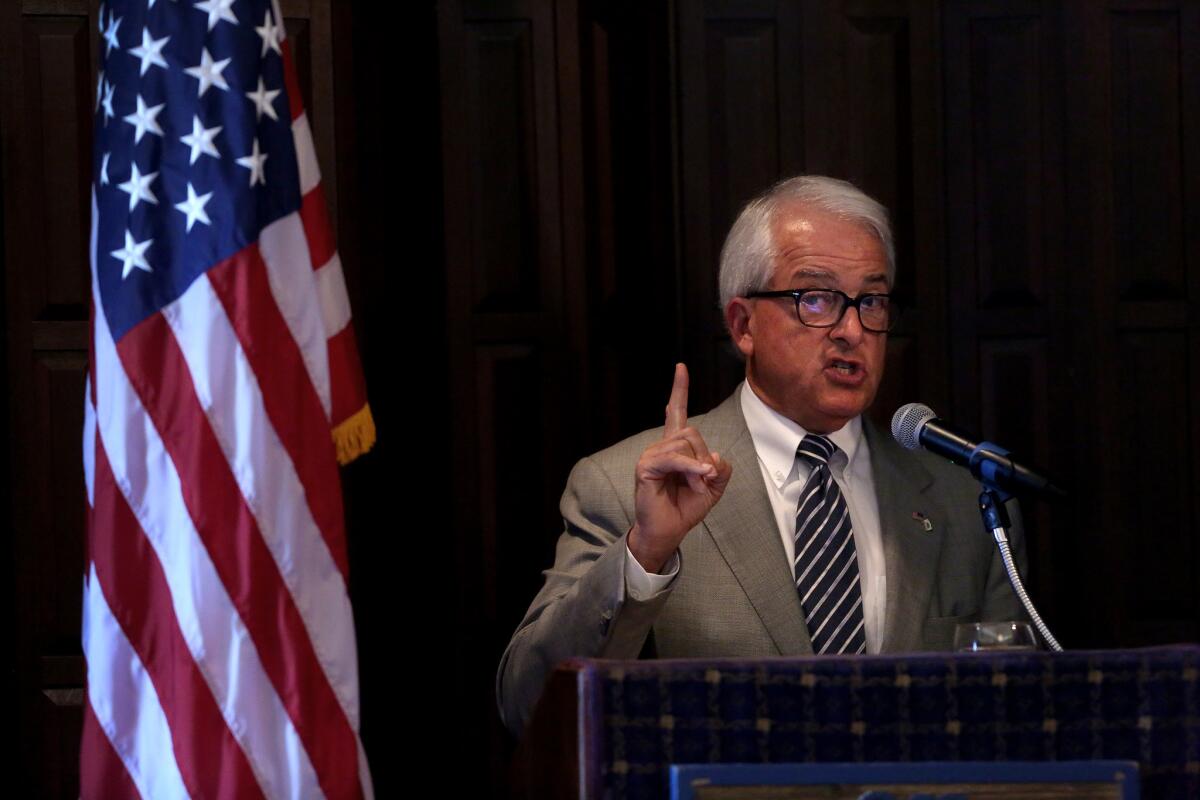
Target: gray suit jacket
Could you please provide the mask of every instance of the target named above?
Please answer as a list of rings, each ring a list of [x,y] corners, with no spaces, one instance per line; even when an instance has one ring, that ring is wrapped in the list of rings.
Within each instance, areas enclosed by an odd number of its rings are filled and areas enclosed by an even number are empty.
[[[503,721],[515,732],[522,730],[552,667],[573,655],[633,660],[643,653],[660,657],[756,657],[812,654],[812,649],[792,575],[766,493],[753,442],[742,415],[738,391],[711,412],[689,421],[734,468],[724,496],[680,546],[680,572],[669,588],[646,602],[625,595],[625,535],[634,521],[634,465],[644,449],[662,436],[662,429],[646,431],[580,461],[572,471],[560,505],[566,529],[558,541],[555,562],[502,657],[496,682]],[[885,552],[887,592],[883,652],[951,650],[955,624],[967,621],[1024,619],[1024,613],[1009,584],[992,537],[983,531],[977,504],[980,487],[966,471],[928,453],[906,451],[865,421]],[[1019,514],[1010,503],[1013,526],[1010,536],[1018,565],[1024,574],[1024,545]],[[912,512],[921,512],[934,526],[929,532]]]

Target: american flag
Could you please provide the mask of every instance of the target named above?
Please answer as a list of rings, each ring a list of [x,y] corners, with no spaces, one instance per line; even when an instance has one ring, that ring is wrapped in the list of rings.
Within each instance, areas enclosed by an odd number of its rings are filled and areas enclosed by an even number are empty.
[[[352,333],[349,303],[278,2],[265,0],[131,0],[108,2],[100,8],[101,62],[96,96],[91,247],[93,310],[84,446],[89,516],[83,640],[88,669],[81,763],[81,797],[370,797],[373,791],[361,741],[356,645],[349,597],[343,509],[337,466],[370,447],[374,437]]]

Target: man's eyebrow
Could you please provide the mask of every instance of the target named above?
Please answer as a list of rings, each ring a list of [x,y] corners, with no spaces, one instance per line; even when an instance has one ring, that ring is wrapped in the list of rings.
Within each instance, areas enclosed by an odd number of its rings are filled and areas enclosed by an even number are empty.
[[[801,267],[793,273],[793,278],[798,278],[816,280],[832,280],[836,282],[837,278],[831,271],[814,267]],[[888,285],[888,278],[886,273],[881,272],[866,276],[862,281],[862,285],[881,284]]]
[[[802,267],[793,274],[794,277],[816,279],[833,279],[834,275],[830,271],[822,269],[810,267]]]

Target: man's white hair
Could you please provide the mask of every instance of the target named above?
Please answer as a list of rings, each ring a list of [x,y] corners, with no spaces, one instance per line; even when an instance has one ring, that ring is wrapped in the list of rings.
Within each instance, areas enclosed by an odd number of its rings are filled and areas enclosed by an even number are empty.
[[[745,205],[727,235],[720,257],[719,288],[721,305],[724,309],[733,298],[766,289],[770,282],[776,256],[771,227],[775,213],[783,203],[799,202],[861,225],[874,233],[886,251],[888,285],[894,286],[895,264],[894,245],[887,211],[882,205],[849,182],[828,177],[801,175],[778,182]]]

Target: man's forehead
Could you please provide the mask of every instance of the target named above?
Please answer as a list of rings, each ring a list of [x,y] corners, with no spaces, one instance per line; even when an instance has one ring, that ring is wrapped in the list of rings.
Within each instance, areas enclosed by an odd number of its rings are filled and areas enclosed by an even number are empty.
[[[779,204],[772,222],[773,243],[777,259],[773,277],[795,286],[796,279],[828,283],[851,279],[856,286],[889,285],[886,252],[876,232],[863,221],[844,217],[833,212],[795,200]]]
[[[850,228],[867,234],[878,241],[878,236],[868,223],[860,219],[850,218],[843,215],[800,200],[784,200],[776,206],[771,222],[772,231],[777,239],[792,236],[799,236],[807,239],[816,236],[821,236],[827,232],[838,233]]]

